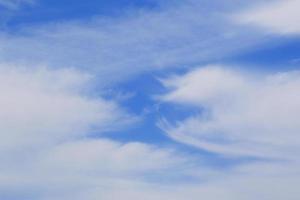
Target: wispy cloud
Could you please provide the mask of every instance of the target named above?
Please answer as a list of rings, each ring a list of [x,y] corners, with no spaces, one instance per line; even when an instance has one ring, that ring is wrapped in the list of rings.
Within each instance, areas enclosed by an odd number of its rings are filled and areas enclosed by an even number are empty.
[[[0,181],[0,198],[11,199],[27,198],[34,199],[91,199],[99,198],[108,200],[119,197],[127,199],[131,197],[138,198],[158,197],[162,195],[169,198],[169,192],[155,191],[161,187],[161,175],[168,182],[184,179],[195,169],[196,160],[189,155],[179,152],[173,148],[165,148],[138,142],[123,143],[112,140],[104,139],[104,131],[121,128],[130,123],[135,122],[136,117],[126,113],[114,100],[105,100],[101,97],[88,94],[92,75],[73,69],[50,69],[42,66],[30,67],[7,65],[1,65],[0,72],[0,88],[1,92],[0,105],[0,135],[2,139],[0,143],[0,160],[1,164]],[[89,132],[97,130],[96,134],[90,135]]]
[[[34,0],[0,0],[0,6],[2,6],[8,9],[15,10],[19,8],[21,8],[19,7],[23,4],[32,4],[36,1]]]
[[[204,62],[213,59],[218,59],[255,44],[253,40],[257,35],[251,34],[235,25],[226,18],[226,14],[236,9],[233,3],[223,7],[219,6],[210,6],[205,2],[188,1],[174,5],[164,6],[158,10],[147,10],[139,12],[132,11],[123,17],[118,19],[95,17],[91,20],[58,22],[21,28],[11,36],[3,31],[0,37],[1,49],[0,62],[36,63],[45,63],[52,67],[68,66],[96,72],[103,83],[126,78],[131,75],[150,70],[170,67],[187,66],[192,63]]]
[[[300,1],[298,0],[278,0],[276,1],[264,2],[254,6],[250,9],[246,9],[238,14],[234,17],[237,22],[254,26],[256,26],[267,32],[282,34],[292,34],[299,35],[300,31],[299,19],[300,17],[299,11]]]
[[[171,138],[189,144],[211,151],[223,154],[240,155],[248,155],[284,158],[296,157],[298,155],[292,152],[297,151],[300,127],[298,121],[300,110],[299,98],[300,80],[300,73],[297,71],[286,72],[256,76],[257,75],[249,73],[244,73],[221,66],[211,66],[192,71],[182,76],[170,78],[163,82],[165,86],[171,88],[170,92],[161,98],[165,101],[194,105],[202,109],[202,114],[196,116],[192,116],[174,126],[164,126],[165,130]]]
[[[294,185],[299,183],[299,137],[300,127],[298,122],[300,110],[300,75],[299,71],[292,71],[273,73],[268,72],[260,73],[239,70],[226,66],[206,66],[191,71],[182,75],[173,76],[162,81],[163,85],[170,91],[161,97],[162,101],[176,104],[173,106],[190,105],[199,110],[200,114],[191,116],[184,120],[179,120],[174,124],[168,123],[168,118],[158,123],[170,138],[179,142],[212,152],[216,153],[225,157],[233,157],[237,158],[250,157],[259,158],[259,161],[236,165],[228,172],[221,171],[216,178],[210,177],[208,182],[192,186],[187,189],[190,194],[212,200],[219,199],[234,199],[234,200],[259,198],[270,199],[278,199],[286,198],[297,200],[299,193]],[[274,188],[279,188],[275,192]]]
[[[29,69],[22,67],[16,67],[9,65],[2,65],[0,69],[1,73],[0,78],[1,97],[0,102],[1,117],[0,124],[1,134],[4,139],[1,143],[1,151],[5,151],[5,149],[30,147],[31,149],[36,144],[41,144],[56,143],[67,138],[75,138],[79,136],[83,136],[93,127],[103,131],[108,128],[112,128],[108,125],[113,123],[115,127],[127,121],[131,121],[131,117],[121,110],[116,103],[105,100],[101,98],[92,98],[83,93],[83,89],[88,88],[88,81],[90,76],[74,70],[67,69],[51,70],[41,67],[38,69]]]
[[[81,139],[81,140],[65,142],[42,151],[30,152],[30,158],[23,157],[22,165],[18,162],[14,164],[6,162],[0,174],[1,179],[0,184],[0,196],[6,193],[2,190],[11,190],[15,192],[7,196],[11,198],[15,198],[19,195],[23,196],[27,193],[31,194],[30,199],[93,199],[97,198],[106,199],[138,197],[151,199],[155,196],[159,197],[163,192],[157,192],[149,188],[159,188],[159,181],[162,175],[170,182],[174,178],[183,176],[185,172],[189,170],[186,163],[189,159],[180,155],[171,149],[157,147],[140,143],[130,143],[124,144],[113,141],[101,139]],[[8,164],[14,167],[4,167]],[[173,171],[179,172],[173,175]],[[147,197],[149,194],[151,198]]]
[[[192,115],[176,124],[168,123],[168,118],[160,124],[169,137],[178,142],[219,154],[221,164],[211,164],[206,154],[184,151],[175,144],[167,146],[142,142],[121,142],[116,139],[107,139],[110,130],[122,130],[127,125],[131,125],[139,119],[117,103],[117,99],[127,99],[133,91],[125,91],[115,98],[106,99],[101,96],[107,88],[139,73],[217,60],[261,42],[261,35],[229,20],[231,13],[236,13],[245,1],[229,0],[225,2],[206,0],[186,0],[175,4],[167,3],[158,9],[128,12],[123,18],[105,18],[97,15],[92,19],[73,21],[57,21],[51,23],[19,26],[12,31],[1,31],[0,36],[0,112],[0,199],[65,200],[92,200],[135,199],[152,200],[196,200],[200,198],[212,200],[250,200],[260,198],[270,200],[284,199],[295,200],[299,197],[299,151],[300,75],[298,71],[258,74],[254,72],[244,72],[223,66],[211,66],[198,68],[184,74],[170,77],[161,82],[170,91],[160,98],[165,102],[193,106],[199,115]],[[282,22],[269,26],[269,16],[263,26],[277,33],[277,27],[285,25],[285,34],[297,31],[293,19],[287,25]],[[0,0],[0,4],[15,11],[20,5],[33,1],[10,1]],[[296,5],[298,1],[286,1],[290,3],[279,2],[281,11],[285,14],[287,5],[292,2]],[[260,14],[251,16],[251,24],[260,22]],[[223,167],[221,160],[226,158],[230,163],[228,168]],[[248,24],[248,14],[242,14],[241,20]],[[249,157],[268,158],[261,160],[247,161]],[[274,2],[272,9],[278,9]],[[237,164],[231,160],[238,159]]]

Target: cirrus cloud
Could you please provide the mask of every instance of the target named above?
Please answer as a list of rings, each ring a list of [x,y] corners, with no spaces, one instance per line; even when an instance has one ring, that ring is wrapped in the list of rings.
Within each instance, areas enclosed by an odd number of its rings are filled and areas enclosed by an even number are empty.
[[[247,73],[221,66],[209,66],[192,71],[182,76],[172,77],[162,82],[166,87],[170,88],[170,92],[162,97],[163,101],[193,105],[197,107],[202,111],[200,115],[192,116],[183,121],[179,121],[175,126],[162,122],[162,126],[171,138],[189,144],[211,151],[223,154],[236,155],[242,155],[267,156],[283,158],[294,157],[299,145],[299,139],[300,127],[298,122],[300,110],[300,72],[294,71],[262,75],[255,75],[255,73]]]
[[[242,24],[247,24],[259,27],[268,32],[282,34],[284,35],[289,34],[299,35],[300,31],[299,19],[300,17],[299,11],[300,1],[298,0],[277,0],[275,1],[265,2],[255,6],[249,10],[248,8],[238,14],[234,15],[234,20]]]

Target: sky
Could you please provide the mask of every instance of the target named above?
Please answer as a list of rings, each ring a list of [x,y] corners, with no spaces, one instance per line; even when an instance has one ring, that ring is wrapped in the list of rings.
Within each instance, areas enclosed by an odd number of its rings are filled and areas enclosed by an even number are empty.
[[[11,200],[173,200],[245,200],[260,199],[265,200],[299,200],[300,168],[300,24],[300,0],[225,0],[85,0],[0,0],[0,199]]]

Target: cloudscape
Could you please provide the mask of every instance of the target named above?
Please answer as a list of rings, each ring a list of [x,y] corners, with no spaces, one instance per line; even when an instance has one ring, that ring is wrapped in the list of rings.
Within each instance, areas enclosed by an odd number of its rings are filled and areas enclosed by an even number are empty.
[[[270,200],[300,200],[300,164],[300,0],[230,0],[224,1],[208,0],[0,0],[0,196],[1,200],[193,200],[251,200],[255,199]]]

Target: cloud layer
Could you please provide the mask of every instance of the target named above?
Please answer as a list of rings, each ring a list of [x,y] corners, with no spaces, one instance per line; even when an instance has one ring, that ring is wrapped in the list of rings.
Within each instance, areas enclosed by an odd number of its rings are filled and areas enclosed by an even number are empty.
[[[162,101],[171,103],[175,106],[192,106],[200,114],[193,115],[183,120],[179,120],[174,124],[170,123],[167,118],[158,123],[170,138],[178,142],[221,155],[228,158],[253,158],[257,161],[233,166],[229,172],[222,172],[216,176],[210,177],[210,181],[188,188],[193,196],[199,195],[206,199],[232,199],[236,200],[261,198],[266,200],[287,198],[296,200],[300,195],[295,185],[299,184],[299,139],[300,127],[298,122],[300,110],[300,71],[274,72],[256,73],[252,71],[243,71],[227,66],[207,66],[198,68],[181,75],[172,76],[162,81],[163,85],[170,91],[161,97]]]
[[[234,17],[237,21],[243,24],[253,25],[259,27],[268,32],[282,34],[284,35],[289,34],[299,35],[300,31],[299,19],[300,17],[299,11],[300,1],[298,0],[278,0],[276,1],[264,2],[259,5],[255,5],[252,9],[248,9],[238,14]]]
[[[194,162],[192,157],[181,153],[172,148],[163,148],[147,144],[135,142],[123,143],[111,140],[104,139],[104,133],[112,129],[118,129],[129,123],[135,122],[136,118],[123,110],[116,102],[89,94],[91,75],[72,69],[59,69],[55,70],[44,67],[31,68],[2,64],[0,70],[0,88],[1,92],[0,105],[0,128],[1,132],[0,153],[0,198],[7,199],[85,199],[89,200],[101,198],[109,200],[122,197],[126,199],[135,198],[152,198],[161,196],[163,192],[155,192],[156,188],[160,188],[161,174],[167,183],[168,182],[186,177],[195,167],[187,161]],[[166,198],[170,192],[166,192]]]
[[[204,62],[215,61],[262,42],[263,34],[257,33],[248,26],[235,25],[228,16],[246,5],[245,1],[229,0],[225,2],[206,0],[185,0],[175,4],[167,2],[152,10],[130,11],[122,17],[108,18],[96,16],[92,19],[53,22],[44,24],[17,25],[17,29],[0,32],[0,135],[0,199],[11,200],[25,199],[38,200],[115,200],[119,199],[130,200],[199,200],[199,198],[213,200],[250,200],[254,199],[275,200],[287,199],[298,200],[300,179],[299,140],[300,126],[298,122],[300,117],[300,71],[266,72],[245,71],[222,65],[196,68],[186,73],[172,76],[161,81],[168,91],[157,100],[177,107],[190,106],[197,112],[179,113],[189,117],[173,124],[166,118],[158,123],[170,139],[166,145],[134,141],[122,142],[122,136],[109,138],[110,131],[118,130],[118,135],[129,131],[124,129],[139,122],[139,117],[129,113],[130,108],[124,108],[112,97],[104,98],[105,89],[121,86],[117,84],[139,73],[161,69],[183,67]],[[234,20],[246,25],[251,24],[273,33],[288,34],[298,34],[297,15],[298,0],[289,0],[266,3],[238,13]],[[0,4],[12,12],[17,12],[20,5],[34,1],[0,0]],[[155,100],[148,98],[154,94],[149,94],[140,103],[138,98],[133,103],[154,107]],[[143,129],[155,130],[152,118]],[[203,149],[211,153],[203,153]]]
[[[222,154],[245,155],[280,157],[295,157],[299,144],[299,137],[300,127],[298,122],[300,110],[300,97],[299,93],[300,85],[300,72],[294,71],[271,74],[259,75],[243,72],[220,66],[211,66],[194,70],[182,76],[171,77],[162,83],[172,91],[161,98],[165,101],[193,105],[201,108],[201,114],[189,118],[183,121],[177,123],[174,127],[166,125],[165,129],[169,136],[179,141]]]
[[[112,123],[116,124],[114,126],[122,125],[126,120],[127,115],[113,102],[106,101],[100,98],[94,99],[84,95],[82,90],[88,86],[89,76],[76,71],[67,69],[53,70],[49,70],[45,68],[33,69],[2,65],[0,79],[1,96],[0,103],[1,117],[0,127],[2,136],[1,149],[6,148],[17,147],[25,145],[32,145],[32,143],[48,143],[60,141],[70,137],[75,138],[86,134],[91,127],[104,131]]]
[[[29,65],[44,64],[54,68],[67,67],[73,67],[86,70],[97,74],[102,85],[122,80],[142,72],[173,67],[183,67],[194,63],[206,62],[212,59],[219,59],[243,49],[256,44],[258,40],[253,40],[259,36],[254,33],[250,34],[223,17],[235,10],[235,3],[222,4],[211,2],[184,1],[173,5],[169,2],[154,10],[130,11],[120,18],[106,18],[99,16],[84,20],[63,21],[40,24],[20,25],[13,35],[2,30],[0,34],[0,62],[25,63]]]

